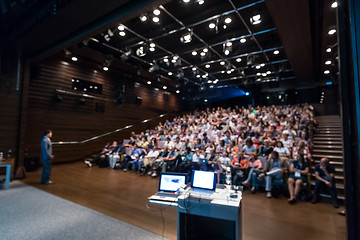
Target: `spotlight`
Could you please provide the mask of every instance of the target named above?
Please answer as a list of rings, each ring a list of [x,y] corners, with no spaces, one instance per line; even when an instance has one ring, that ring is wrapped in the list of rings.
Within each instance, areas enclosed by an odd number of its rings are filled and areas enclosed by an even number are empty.
[[[232,46],[232,42],[228,41],[230,42],[226,42],[226,45],[227,47],[231,47]]]
[[[227,27],[227,25],[225,23],[223,26],[224,31]]]
[[[326,52],[330,53],[332,51],[330,47],[326,49]]]
[[[207,54],[205,52],[201,52],[200,54],[201,56],[205,56]]]
[[[168,75],[171,76],[174,74],[172,72],[168,72]]]
[[[250,18],[250,22],[254,25],[256,25],[260,23],[261,23],[261,15],[259,14],[257,14],[255,15]]]
[[[167,86],[163,86],[163,89],[166,90],[167,88]]]
[[[262,67],[259,65],[258,65],[254,68],[259,69]]]
[[[128,60],[131,54],[131,51],[130,50],[124,53],[120,56],[120,59],[124,61]]]
[[[207,83],[211,84],[213,82],[210,80],[208,80]]]
[[[140,46],[136,51],[136,55],[140,57],[142,57],[146,55],[146,47],[144,46]]]
[[[329,70],[325,70],[324,73],[325,75],[326,73],[326,75],[330,73],[330,71]]]
[[[279,54],[279,50],[275,50],[273,53],[274,55],[278,55]]]
[[[248,55],[247,58],[247,65],[252,65],[255,61],[255,55]]]
[[[236,61],[237,62],[241,62],[241,58],[237,58]]]
[[[198,78],[202,77],[198,74],[198,75],[195,76]]]
[[[153,11],[154,15],[159,16],[161,12],[160,11],[159,9],[156,9]]]
[[[232,20],[229,16],[228,18],[226,18],[224,22],[227,24],[229,24],[233,21]]]
[[[196,51],[192,51],[192,55],[195,56],[197,55],[197,52]]]
[[[154,47],[150,47],[149,49],[152,53],[153,51],[154,53],[155,49]]]
[[[169,60],[166,56],[163,60],[163,62],[168,63],[169,61]]]
[[[156,45],[154,43],[150,43],[150,47],[155,48]]]
[[[267,76],[267,73],[262,73],[262,76],[265,77]]]
[[[267,71],[266,74],[269,74],[267,75],[271,74],[271,71]]]
[[[329,60],[324,63],[327,65],[331,65],[332,62]]]
[[[119,25],[118,28],[119,31],[124,31],[125,29],[124,25]]]
[[[154,72],[158,70],[159,68],[159,66],[155,63],[149,68],[149,72]]]
[[[209,52],[208,51],[208,48],[204,48],[203,51],[205,53]]]
[[[225,65],[225,61],[221,61],[220,64],[221,65]]]
[[[205,1],[203,0],[199,0],[201,1],[198,1],[199,6],[200,5],[204,4]]]
[[[208,102],[208,100],[206,99],[204,99],[204,102]]]
[[[159,17],[156,17],[156,16],[152,18],[152,20],[154,23],[158,23],[160,21]]]
[[[145,15],[141,15],[140,18],[141,21],[144,22],[148,20],[148,17]]]
[[[240,43],[245,43],[247,41],[246,38],[241,38],[240,41]]]
[[[123,31],[121,31],[120,30],[119,35],[123,37],[124,36],[127,34]]]
[[[210,23],[209,26],[210,29],[214,29],[216,26],[216,24],[214,23]]]
[[[110,69],[108,67],[104,66],[103,69],[104,71],[108,71]]]
[[[192,71],[196,72],[195,71],[198,69],[196,67],[192,67]]]
[[[225,49],[224,53],[225,55],[229,55],[230,54],[230,50],[229,49]]]
[[[147,81],[147,84],[150,85],[151,83],[151,81]]]
[[[334,1],[331,5],[331,8],[337,8],[338,4],[336,0],[335,3]]]
[[[330,29],[328,32],[329,35],[334,35],[336,33],[336,29]]]
[[[259,65],[262,67],[264,67],[266,65],[263,63]]]
[[[180,92],[180,90],[176,90],[176,93],[179,94]]]
[[[191,29],[190,32],[186,33],[185,34],[181,36],[180,41],[183,43],[190,43],[192,40],[192,34],[193,36],[192,31]]]
[[[231,70],[226,70],[228,71],[225,73],[230,74],[233,72]]]
[[[78,58],[74,56],[70,59],[73,61],[78,61]]]
[[[210,68],[210,66],[211,65],[207,64],[206,63],[205,68]]]
[[[248,96],[249,96],[250,93],[249,92],[245,92],[245,95]]]
[[[189,3],[191,1],[189,0],[183,0],[184,3]]]
[[[260,76],[261,76],[261,72],[260,74],[259,72],[255,75]]]
[[[226,72],[223,70],[220,72],[223,74]]]
[[[212,82],[215,84],[220,80],[218,79],[216,79]]]

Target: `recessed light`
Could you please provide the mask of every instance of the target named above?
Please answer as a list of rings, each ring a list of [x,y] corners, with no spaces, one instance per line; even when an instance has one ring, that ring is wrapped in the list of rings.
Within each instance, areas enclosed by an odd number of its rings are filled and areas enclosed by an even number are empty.
[[[225,65],[225,63],[226,62],[222,61],[221,60],[220,65]]]
[[[262,73],[262,76],[265,77],[267,76],[267,73]]]
[[[261,73],[258,73],[255,75],[260,76],[261,76]]]
[[[205,56],[207,54],[205,52],[201,52],[200,54],[201,56]]]
[[[197,55],[197,52],[196,51],[192,51],[192,55],[195,56]]]
[[[167,89],[167,86],[163,86],[163,89]]]
[[[205,68],[210,68],[210,66],[211,65],[207,64],[206,63]]]
[[[232,72],[233,71],[229,70],[228,69],[227,74],[231,74]]]
[[[155,48],[154,47],[150,47],[149,49],[151,52],[155,51]]]
[[[147,84],[150,85],[151,83],[151,81],[147,81]]]
[[[332,51],[330,47],[326,49],[326,52],[330,53]]]
[[[158,23],[160,19],[157,17],[153,17],[152,21],[156,23]]]
[[[208,102],[208,100],[206,99],[204,99],[204,102]]]
[[[200,5],[204,4],[205,1],[203,0],[201,0],[197,3]]]
[[[266,74],[271,74],[271,71],[267,71]]]
[[[325,70],[324,73],[325,74],[329,74],[331,72],[329,70]]]
[[[171,76],[174,74],[172,72],[168,72],[168,75]]]
[[[198,68],[194,67],[193,66],[192,71],[196,71],[197,69]]]
[[[203,51],[203,52],[207,53],[208,52],[208,48],[204,48]]]
[[[108,67],[104,66],[103,69],[104,71],[108,71],[110,69]]]
[[[223,70],[220,72],[223,74],[226,72]]]
[[[256,69],[260,69],[261,67],[262,66],[258,65],[257,64]]]
[[[213,82],[210,80],[209,79],[207,83],[211,84]]]
[[[236,61],[237,62],[241,62],[241,58],[237,58]]]
[[[230,53],[230,52],[227,48],[224,52],[225,55],[229,55]]]
[[[180,90],[176,90],[176,93],[179,94],[180,92]]]
[[[169,60],[168,58],[164,58],[163,62],[164,61],[166,64],[167,62],[168,64]]]
[[[336,0],[335,3],[334,1],[331,5],[331,8],[337,8],[338,4]]]
[[[231,43],[230,41],[226,43],[226,46],[230,47],[231,45],[232,47],[232,41]]]
[[[275,50],[273,53],[275,54],[273,55],[278,55],[279,54],[279,50]]]
[[[329,60],[325,62],[326,65],[330,65],[332,62]]]
[[[229,17],[225,19],[225,23],[228,24],[232,22],[232,19]]]
[[[125,36],[127,34],[123,31],[120,31],[119,34],[121,36]]]
[[[77,61],[78,59],[78,58],[74,56],[70,59],[73,61]]]
[[[245,43],[247,41],[246,38],[241,38],[240,41],[241,43]]]
[[[216,26],[216,24],[214,23],[210,23],[209,26],[210,29],[214,29]]]
[[[262,67],[264,67],[266,65],[263,63],[259,65]]]
[[[327,34],[332,35],[336,33],[336,29],[332,29],[327,32],[329,33]]]
[[[202,77],[198,74],[198,75],[195,76],[198,78]]]
[[[147,21],[148,17],[146,15],[142,15],[141,17],[140,15],[140,20],[143,22]]]
[[[118,28],[118,30],[123,31],[125,30],[125,27],[123,25],[119,25]]]
[[[156,45],[154,43],[150,43],[150,47],[155,48]]]
[[[155,16],[156,15],[157,16],[161,14],[159,13],[161,13],[159,9],[155,9],[153,12]]]

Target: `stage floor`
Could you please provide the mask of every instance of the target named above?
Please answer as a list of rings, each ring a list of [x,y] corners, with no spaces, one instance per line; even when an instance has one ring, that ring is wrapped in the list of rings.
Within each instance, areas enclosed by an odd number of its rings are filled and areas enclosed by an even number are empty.
[[[52,180],[56,183],[52,185],[40,185],[41,169],[34,172],[29,172],[23,182],[63,198],[121,220],[170,239],[176,239],[177,233],[177,223],[176,208],[155,205],[147,204],[147,197],[157,192],[158,178],[154,178],[120,170],[94,167],[89,168],[82,162],[75,162],[66,164],[54,165],[52,171]],[[286,197],[268,199],[263,191],[255,194],[245,191],[243,197],[242,205],[243,215],[243,239],[248,240],[268,239],[285,240],[303,240],[316,239],[339,240],[347,238],[345,217],[338,215],[339,209],[334,209],[330,203],[311,204],[310,202],[299,202],[294,205],[288,205]]]

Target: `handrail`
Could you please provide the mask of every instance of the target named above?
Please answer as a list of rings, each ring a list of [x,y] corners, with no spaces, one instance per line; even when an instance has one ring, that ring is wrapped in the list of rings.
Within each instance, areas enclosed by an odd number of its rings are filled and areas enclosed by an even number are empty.
[[[114,130],[106,133],[89,138],[82,141],[64,141],[52,142],[52,145],[75,145],[87,143],[98,139],[115,133],[128,129],[141,124],[144,123],[151,121],[158,118],[162,118],[166,116],[172,114],[170,113],[165,113],[167,114],[162,114],[158,116],[152,118],[146,119],[140,122],[130,125],[120,128]]]

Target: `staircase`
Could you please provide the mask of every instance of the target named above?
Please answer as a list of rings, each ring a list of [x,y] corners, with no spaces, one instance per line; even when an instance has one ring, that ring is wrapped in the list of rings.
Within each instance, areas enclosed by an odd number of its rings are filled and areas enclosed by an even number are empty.
[[[342,130],[342,125],[341,118],[335,114],[330,116],[322,116],[316,117],[319,123],[317,130],[313,138],[313,150],[312,155],[315,162],[314,166],[312,166],[314,172],[315,165],[319,163],[321,158],[325,157],[329,159],[330,163],[335,169],[335,176],[338,199],[343,200],[345,195],[344,190],[344,181],[343,158],[343,153]],[[313,174],[313,180],[315,180],[315,174]]]

